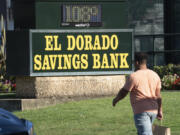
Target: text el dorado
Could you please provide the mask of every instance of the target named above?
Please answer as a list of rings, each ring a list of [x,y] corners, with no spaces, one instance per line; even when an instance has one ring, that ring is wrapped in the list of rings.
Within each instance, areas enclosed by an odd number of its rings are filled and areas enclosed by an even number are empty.
[[[88,34],[86,35],[76,35],[78,36],[71,35],[67,35],[67,42],[65,51],[69,53],[63,54],[58,52],[62,51],[62,47],[64,45],[60,43],[61,40],[59,35],[45,35],[44,38],[45,42],[44,49],[45,54],[38,54],[38,53],[33,55],[33,65],[34,71],[58,70],[85,70],[90,68],[95,70],[102,69],[128,69],[129,67],[129,63],[128,65],[127,59],[129,55],[128,53],[118,53],[116,50],[120,47],[120,43],[117,35],[116,34],[110,35],[97,35],[93,36]],[[48,52],[52,52],[50,54],[46,53]],[[74,52],[78,52],[79,53],[74,53]],[[111,50],[110,52],[108,51]]]

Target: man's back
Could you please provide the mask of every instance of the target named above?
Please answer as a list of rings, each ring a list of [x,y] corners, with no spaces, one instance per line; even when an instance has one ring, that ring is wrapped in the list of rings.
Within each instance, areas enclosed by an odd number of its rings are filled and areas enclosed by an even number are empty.
[[[112,105],[114,106],[121,100],[128,95],[128,91],[130,94],[131,103],[134,113],[134,120],[138,133],[138,135],[153,135],[152,130],[152,125],[155,119],[156,118],[160,120],[164,119],[163,118],[162,105],[162,100],[160,92],[161,88],[161,82],[159,76],[154,71],[147,69],[147,54],[139,52],[135,54],[135,59],[134,63],[136,71],[136,72],[132,73],[127,80],[123,88],[119,91],[117,95],[113,100]]]
[[[153,71],[148,69],[141,69],[143,70],[138,70],[135,72],[131,74],[124,87],[126,89],[131,91],[130,95],[131,103],[134,113],[136,114],[144,112],[152,112],[157,113],[158,107],[157,100],[156,102],[157,97],[156,94],[156,90],[159,88],[161,88],[161,84],[159,76]]]

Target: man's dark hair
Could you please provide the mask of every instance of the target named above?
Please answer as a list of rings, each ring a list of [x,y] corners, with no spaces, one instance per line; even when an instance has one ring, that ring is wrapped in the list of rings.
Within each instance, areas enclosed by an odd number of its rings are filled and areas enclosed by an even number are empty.
[[[137,63],[142,64],[147,63],[148,55],[146,53],[138,52],[136,53],[135,54],[135,62],[139,62]]]

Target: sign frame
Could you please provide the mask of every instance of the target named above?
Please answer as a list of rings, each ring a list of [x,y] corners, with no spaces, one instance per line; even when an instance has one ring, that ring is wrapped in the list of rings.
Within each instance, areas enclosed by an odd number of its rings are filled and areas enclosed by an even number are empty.
[[[133,65],[134,57],[134,30],[132,29],[76,29],[78,30],[72,29],[64,29],[60,30],[48,29],[30,29],[29,31],[29,35],[30,59],[30,76],[64,76],[86,76],[103,75],[118,75],[131,74],[134,70],[134,63]],[[132,34],[132,66],[132,70],[130,71],[92,71],[74,72],[70,72],[72,71],[66,72],[52,72],[34,73],[33,70],[33,63],[32,54],[33,56],[32,47],[32,34],[35,33],[87,33],[85,32],[96,33],[100,33],[107,32],[105,33],[120,32],[131,32]]]

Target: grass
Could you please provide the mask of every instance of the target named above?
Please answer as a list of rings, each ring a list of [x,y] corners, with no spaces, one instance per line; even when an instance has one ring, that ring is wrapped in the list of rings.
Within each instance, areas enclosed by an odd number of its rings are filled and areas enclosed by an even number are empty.
[[[32,110],[20,112],[15,112],[13,113],[22,118],[28,119],[34,123],[35,130],[37,135],[135,135],[136,131],[133,120],[133,116],[131,107],[129,101],[129,97],[127,97],[123,100],[117,104],[117,105],[114,109],[111,104],[113,96],[108,98],[106,98],[87,100],[60,104],[46,108],[36,110]],[[163,102],[164,116],[163,125],[167,126],[171,128],[172,135],[180,135],[180,126],[179,128],[180,120],[180,92],[162,92]],[[159,123],[156,120],[155,123]]]
[[[0,99],[9,99],[16,98],[16,93],[0,93]]]

